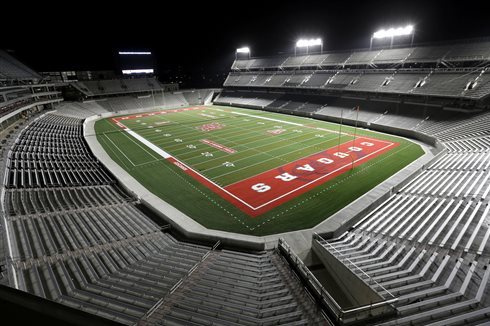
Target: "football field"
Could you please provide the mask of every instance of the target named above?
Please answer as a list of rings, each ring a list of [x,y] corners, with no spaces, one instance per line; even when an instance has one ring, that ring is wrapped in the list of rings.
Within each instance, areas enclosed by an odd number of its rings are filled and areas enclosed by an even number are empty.
[[[407,140],[387,135],[311,119],[255,110],[213,106],[204,106],[163,110],[104,119],[96,123],[97,139],[113,159],[152,192],[207,227],[234,232],[260,235],[311,227],[323,220],[420,156],[423,152],[419,146]]]

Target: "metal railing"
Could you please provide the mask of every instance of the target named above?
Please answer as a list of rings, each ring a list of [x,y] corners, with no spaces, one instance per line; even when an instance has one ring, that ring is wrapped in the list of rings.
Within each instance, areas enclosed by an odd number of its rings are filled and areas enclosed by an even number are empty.
[[[343,325],[344,325],[369,319],[376,315],[373,313],[377,310],[381,311],[386,309],[394,311],[393,303],[394,303],[399,299],[395,298],[389,299],[349,309],[342,308],[327,290],[323,286],[303,262],[291,249],[284,239],[280,238],[278,246],[282,254],[292,263],[299,274],[307,284],[310,290],[312,290],[315,295],[323,306],[335,317],[335,321]]]
[[[378,287],[392,299],[397,298],[393,294],[379,283],[377,282],[361,268],[356,264],[348,258],[343,256],[343,254],[336,249],[331,244],[315,232],[312,238],[322,242],[321,243],[325,249],[332,253],[332,257],[333,256],[351,270],[354,269],[360,272],[363,277],[359,277],[362,281],[372,288],[373,290],[381,295],[380,291],[376,290],[375,287]],[[324,247],[328,245],[328,248]]]
[[[162,298],[155,303],[134,325],[145,325],[149,317],[163,305],[165,299],[179,288],[187,278],[191,276],[204,261],[208,258],[211,253],[217,249],[221,243],[219,240],[213,245],[213,247],[204,254],[199,261],[194,264],[185,275],[181,278],[164,294]]]

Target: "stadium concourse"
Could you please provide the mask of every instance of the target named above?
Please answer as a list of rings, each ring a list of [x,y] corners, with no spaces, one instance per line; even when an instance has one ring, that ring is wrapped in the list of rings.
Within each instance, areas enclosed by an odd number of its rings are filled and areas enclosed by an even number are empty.
[[[156,80],[134,83],[135,93],[123,91],[134,82],[104,81],[104,89],[118,89],[106,97],[89,83],[75,87],[87,97],[85,102],[61,102],[60,94],[48,84],[23,85],[26,79],[37,84],[37,77],[27,67],[13,72],[9,67],[23,67],[10,56],[0,56],[1,108],[7,111],[2,122],[4,188],[2,192],[1,299],[69,323],[90,324],[193,325],[375,325],[482,325],[490,322],[489,269],[490,116],[489,109],[490,81],[487,69],[490,59],[490,43],[470,41],[446,45],[327,53],[319,55],[277,57],[236,60],[222,90],[204,90],[169,92],[160,91]],[[164,211],[154,212],[120,168],[109,162],[87,126],[102,117],[211,103],[302,116],[359,126],[418,140],[429,148],[433,158],[386,189],[356,214],[341,214],[344,220],[331,230],[302,240],[313,252],[300,258],[288,242],[276,236],[275,249],[251,248],[250,244],[230,241],[241,236],[211,231],[191,232],[171,219],[180,213],[168,204]],[[313,268],[321,264],[328,277],[319,277],[306,264]],[[20,95],[8,100],[13,88]]]

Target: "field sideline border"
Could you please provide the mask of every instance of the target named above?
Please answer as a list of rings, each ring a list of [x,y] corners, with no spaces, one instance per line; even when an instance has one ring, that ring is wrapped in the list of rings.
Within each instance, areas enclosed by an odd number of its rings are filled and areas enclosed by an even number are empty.
[[[224,245],[237,246],[245,249],[260,250],[269,249],[275,247],[279,238],[284,238],[295,252],[303,259],[311,259],[309,252],[311,248],[311,237],[313,233],[327,233],[340,232],[364,216],[365,212],[386,200],[393,192],[402,187],[414,177],[423,171],[423,168],[439,157],[443,152],[443,147],[433,138],[429,137],[436,145],[410,139],[409,140],[421,146],[425,154],[336,213],[331,216],[326,220],[312,228],[278,234],[259,237],[209,229],[203,226],[149,191],[113,160],[98,141],[95,132],[95,121],[103,119],[138,112],[152,111],[162,107],[149,107],[144,109],[122,111],[92,116],[86,119],[84,123],[84,136],[92,152],[99,160],[115,177],[124,188],[159,216],[188,238],[200,241],[213,241],[220,240]],[[406,134],[406,129],[392,128],[402,134]],[[404,136],[399,136],[394,132],[396,136],[404,138]]]

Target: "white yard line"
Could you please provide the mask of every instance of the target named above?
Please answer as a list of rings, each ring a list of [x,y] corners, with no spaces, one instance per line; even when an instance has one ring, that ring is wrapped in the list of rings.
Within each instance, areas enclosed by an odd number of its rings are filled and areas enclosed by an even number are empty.
[[[257,152],[257,154],[251,155],[243,159],[263,154],[272,157],[266,161],[273,159],[279,159],[286,163],[290,162],[279,158],[289,153],[277,156],[273,156],[267,152],[260,151],[256,148],[250,148],[247,146],[257,141],[249,142],[245,144],[230,140],[225,137],[217,135],[218,138],[231,142],[235,144],[234,148],[242,146],[251,151]],[[284,141],[289,142],[293,141],[297,138],[301,138],[301,137],[306,135],[310,135],[314,133],[314,131],[284,139],[280,138],[276,141],[271,142],[257,147],[269,146],[273,144],[284,142]],[[214,160],[218,160],[224,157],[218,157],[201,163],[194,164],[192,165],[196,167],[210,162]],[[314,137],[309,138],[303,142],[294,142],[301,145],[314,139]],[[316,147],[315,146],[321,147],[322,142],[314,145],[310,145],[305,148]],[[200,155],[185,159],[189,160],[201,157],[199,156]],[[206,169],[205,171],[211,170],[215,168],[219,168],[221,166],[215,166],[217,167]],[[288,144],[283,146],[274,149],[278,149],[292,145]],[[327,142],[333,139],[328,139],[324,141]],[[299,149],[292,152],[304,149],[303,147]],[[244,128],[233,126],[237,128],[244,129]],[[312,129],[311,127],[306,129]],[[254,118],[255,116],[250,115]],[[263,140],[256,140],[261,141]],[[215,179],[216,177],[212,178]]]
[[[248,156],[249,157],[260,155],[266,155],[271,157],[271,159],[277,158],[283,162],[288,163],[288,161],[278,158],[281,156],[273,156],[256,148],[248,148],[249,143],[245,144],[238,143],[235,141],[230,140],[223,136],[215,135],[215,137],[225,141],[226,142],[230,142],[236,144],[231,148],[244,147],[248,150],[256,152],[256,154]],[[309,132],[302,135],[296,136],[286,139],[281,138],[275,141],[257,147],[259,148],[263,146],[268,146],[272,144],[279,143],[286,141],[288,142],[294,139],[299,138],[305,135],[309,135],[315,132]],[[192,165],[194,168],[203,164],[207,164],[215,160],[219,160],[223,159],[223,155],[210,160]],[[181,146],[187,144],[187,141],[182,143],[169,145],[170,147],[177,146]],[[202,157],[199,155],[189,158],[186,158],[186,160],[190,160]],[[207,150],[214,153],[218,153],[220,150]],[[287,144],[287,145],[275,148],[278,149],[284,147],[290,146],[292,144]],[[308,148],[314,146],[318,146],[322,144],[320,142],[319,144],[308,146]],[[310,138],[304,142],[314,139],[315,138]],[[188,128],[192,128],[187,126],[183,125],[183,127]],[[222,166],[217,166],[214,168],[218,168]],[[297,143],[302,144],[302,141]],[[260,139],[256,141],[261,141]],[[239,128],[239,127],[233,126]]]
[[[320,153],[330,148],[337,146],[337,145],[332,146],[325,149],[322,149],[317,152],[304,156],[292,161],[281,159],[282,156],[289,155],[296,152],[315,147],[319,147],[322,143],[311,145],[305,147],[299,148],[293,151],[287,152],[283,154],[275,156],[269,155],[271,158],[261,161],[251,165],[248,165],[242,168],[236,169],[232,171],[212,177],[216,179],[251,167],[268,162],[274,159],[278,159],[288,164],[295,161],[300,160],[306,157]],[[248,156],[238,160],[233,161],[233,164],[250,158],[259,155],[260,153]],[[216,166],[208,169],[203,170],[203,172],[207,172],[214,169],[222,167],[220,166]],[[292,145],[287,143],[286,145],[274,148],[277,149],[281,149],[285,147]],[[279,167],[275,167],[260,173],[259,174],[278,168]],[[335,138],[330,139],[324,142],[335,140]],[[309,138],[307,141],[313,140],[315,138]],[[341,144],[349,143],[351,140],[348,141]],[[265,154],[264,152],[261,153]]]
[[[126,164],[125,161],[120,155],[115,148],[111,147],[113,146],[107,142],[106,138],[107,138],[106,134],[103,134],[101,135],[105,137],[100,137],[101,143],[105,144],[110,151],[112,153],[116,156],[119,161],[120,159],[121,164],[123,164],[126,169],[130,170],[132,168]],[[118,151],[120,152],[120,150]]]
[[[249,155],[241,159],[237,160],[232,163],[234,163],[253,157],[257,156],[262,154],[271,157],[263,163],[272,159],[278,159],[286,163],[290,162],[281,158],[281,157],[292,153],[312,147],[317,147],[321,148],[322,142],[311,145],[304,147],[299,148],[293,151],[289,152],[279,155],[273,155],[268,152],[260,151],[262,150],[256,149],[265,146],[269,146],[274,144],[278,144],[286,142],[286,144],[282,146],[274,147],[274,151],[280,149],[293,145],[287,142],[293,141],[297,138],[307,135],[314,134],[310,133],[304,134],[294,137],[287,139],[283,139],[262,145],[256,147],[258,148],[251,148],[247,146],[243,145],[246,149],[257,153],[255,154]],[[315,137],[311,137],[302,142],[294,142],[304,146],[304,143],[308,142],[316,138]],[[209,163],[214,160],[210,160],[195,164],[195,166],[199,166],[203,164]],[[213,169],[212,167],[204,171],[207,171]],[[335,139],[330,139],[324,142],[330,141]],[[189,159],[198,158],[196,157],[188,158]],[[215,159],[220,159],[219,157]],[[236,146],[235,149],[239,146]],[[216,168],[220,166],[216,166]]]
[[[126,159],[134,166],[136,165],[132,162],[132,161],[112,140],[106,135],[104,135],[106,138],[107,139],[113,144]]]
[[[167,133],[173,133],[177,137],[185,137],[195,134],[196,130],[189,126],[184,126],[192,131],[186,132],[176,131],[166,127],[181,127],[185,125],[174,122],[172,125],[167,124],[160,127],[148,128],[141,128],[147,130],[149,135],[148,139],[153,140],[153,138],[158,138],[158,135],[150,131],[160,128],[165,128]],[[236,132],[226,133],[232,135],[232,137],[239,137],[240,135],[241,129],[245,130],[249,132],[255,130],[260,130],[264,126],[255,127],[257,128],[251,128],[258,125],[255,123],[247,123],[248,125],[240,127],[236,126],[237,130]],[[225,130],[216,130],[212,132],[214,133],[222,131],[227,131]],[[147,132],[140,132],[146,137]],[[250,128],[246,127],[250,124]],[[214,121],[212,120],[205,120],[208,121]],[[157,137],[151,137],[156,135]]]

